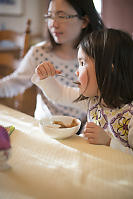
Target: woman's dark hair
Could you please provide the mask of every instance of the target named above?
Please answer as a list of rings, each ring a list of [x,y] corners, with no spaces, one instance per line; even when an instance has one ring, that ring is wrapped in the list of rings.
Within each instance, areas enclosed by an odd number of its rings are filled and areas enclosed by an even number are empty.
[[[102,30],[96,31],[90,34],[83,39],[80,45],[83,50],[87,55],[88,56],[93,57],[95,61],[95,68],[97,81],[99,90],[100,90],[100,100],[103,99],[105,103],[108,107],[114,108],[118,108],[125,104],[131,103],[133,100],[133,41],[130,35],[127,33],[120,30],[110,29],[105,29],[107,30]]]
[[[104,25],[101,18],[100,17],[94,5],[93,0],[64,0],[67,2],[74,8],[78,15],[81,20],[84,16],[88,16],[88,17],[90,21],[88,24],[88,26],[82,30],[78,40],[76,44],[74,46],[76,49],[77,47],[82,39],[83,39],[83,37],[89,33],[93,32],[91,31],[99,30],[104,28]],[[56,44],[54,40],[49,31],[48,32],[48,33],[51,43],[53,47],[53,48],[57,45],[59,45],[60,44]],[[51,1],[53,0],[49,0]]]

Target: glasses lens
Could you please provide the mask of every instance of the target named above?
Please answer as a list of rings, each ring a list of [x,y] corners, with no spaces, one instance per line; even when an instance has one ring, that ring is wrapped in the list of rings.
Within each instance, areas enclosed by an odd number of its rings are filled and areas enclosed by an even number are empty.
[[[44,15],[44,20],[46,21],[55,20],[59,22],[60,23],[65,22],[75,17],[79,17],[76,15],[63,15],[59,14],[51,15],[48,14]]]
[[[45,15],[44,16],[44,20],[46,21],[51,18],[51,16],[47,14]]]

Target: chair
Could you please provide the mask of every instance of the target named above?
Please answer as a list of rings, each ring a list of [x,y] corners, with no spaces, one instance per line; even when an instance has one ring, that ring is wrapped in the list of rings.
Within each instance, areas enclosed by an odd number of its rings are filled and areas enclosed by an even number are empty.
[[[7,53],[3,53],[1,54],[0,55],[0,78],[4,77],[4,76],[8,75],[13,72],[15,68],[15,64],[14,63],[15,61],[13,56],[12,55],[12,54]]]
[[[0,49],[0,78],[2,78],[8,75],[14,71],[17,67],[19,67],[20,62],[27,52],[30,46],[30,30],[31,20],[28,19],[26,28],[25,33],[19,33],[14,31],[8,30],[4,30],[0,31],[0,41],[7,41],[7,40],[15,43],[15,49],[7,49],[2,51],[2,53]],[[32,87],[28,89],[23,93],[11,98],[0,98],[0,103],[1,103],[12,108],[28,114],[32,116],[34,115],[34,113],[36,102],[36,90],[35,86],[32,86]],[[32,100],[32,104],[31,102]]]
[[[29,49],[30,45],[30,29],[31,21],[32,20],[28,19],[27,23],[26,32],[25,30],[24,44],[23,52],[22,56],[23,58]]]
[[[15,58],[20,58],[24,57],[28,50],[30,46],[30,29],[31,21],[30,19],[27,20],[27,24],[25,32],[23,33],[16,32],[12,30],[1,30],[0,33],[0,42],[3,42],[3,47],[1,43],[0,52],[1,53],[9,53],[15,55]]]

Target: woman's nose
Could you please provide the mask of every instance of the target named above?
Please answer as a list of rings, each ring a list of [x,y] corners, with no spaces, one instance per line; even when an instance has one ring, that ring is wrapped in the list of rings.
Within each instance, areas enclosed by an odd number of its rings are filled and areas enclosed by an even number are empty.
[[[78,69],[75,73],[78,78],[79,75],[79,71]]]
[[[59,26],[57,20],[55,18],[51,20],[51,24],[49,24],[53,27],[57,28]]]

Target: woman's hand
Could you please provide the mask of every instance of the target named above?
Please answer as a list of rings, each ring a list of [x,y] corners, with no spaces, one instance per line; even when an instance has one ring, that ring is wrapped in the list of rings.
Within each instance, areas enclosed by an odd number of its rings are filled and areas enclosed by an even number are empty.
[[[84,135],[88,140],[90,144],[106,145],[109,146],[110,144],[111,139],[110,136],[107,134],[108,133],[104,131],[104,129],[92,122],[87,122],[84,129],[83,133]]]
[[[60,74],[62,72],[58,70],[55,70],[54,65],[49,62],[43,62],[42,64],[38,65],[35,71],[41,80],[50,77],[48,76],[53,76],[57,74]]]

